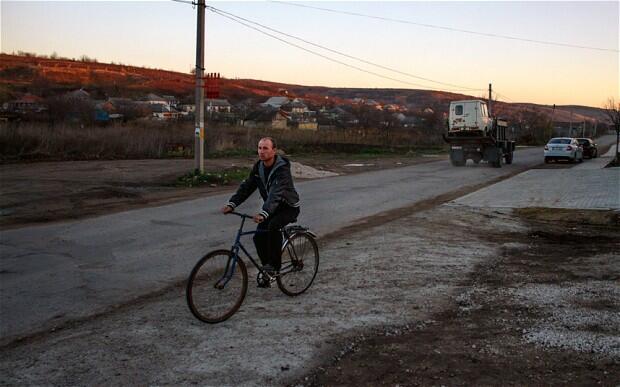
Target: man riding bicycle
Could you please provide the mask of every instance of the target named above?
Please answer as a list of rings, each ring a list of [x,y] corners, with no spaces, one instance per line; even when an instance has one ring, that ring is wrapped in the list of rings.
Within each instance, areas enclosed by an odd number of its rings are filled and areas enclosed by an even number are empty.
[[[248,177],[240,185],[236,193],[231,197],[229,201],[221,210],[224,214],[231,212],[242,203],[258,188],[264,203],[260,212],[253,217],[254,221],[258,224],[256,233],[253,237],[257,252],[263,265],[263,270],[270,274],[274,274],[280,270],[281,261],[282,236],[280,229],[288,224],[296,221],[300,211],[299,195],[295,189],[288,159],[278,155],[275,141],[270,137],[265,137],[258,142],[258,155],[260,160],[255,163]],[[270,283],[259,283],[259,286],[268,287]]]

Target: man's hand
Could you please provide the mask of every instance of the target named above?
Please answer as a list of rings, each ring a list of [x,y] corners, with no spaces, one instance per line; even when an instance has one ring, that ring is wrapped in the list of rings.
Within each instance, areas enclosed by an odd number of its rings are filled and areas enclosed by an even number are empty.
[[[256,214],[253,218],[254,222],[256,223],[260,223],[264,221],[266,219],[260,214]]]
[[[227,214],[233,211],[233,208],[227,205],[223,206],[225,207],[222,207],[221,211],[223,214]]]

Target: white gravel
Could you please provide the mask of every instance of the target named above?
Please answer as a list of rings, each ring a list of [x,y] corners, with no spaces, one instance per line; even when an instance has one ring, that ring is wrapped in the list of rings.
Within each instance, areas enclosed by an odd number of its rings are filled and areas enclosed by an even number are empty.
[[[511,295],[517,303],[527,308],[541,311],[545,316],[534,325],[523,332],[524,341],[548,348],[570,349],[581,352],[593,353],[614,358],[620,358],[620,314],[617,309],[620,304],[620,285],[613,281],[590,281],[583,283],[570,283],[558,285],[546,284],[529,285],[516,289],[511,289],[507,293]],[[591,307],[592,303],[602,302],[615,307]]]

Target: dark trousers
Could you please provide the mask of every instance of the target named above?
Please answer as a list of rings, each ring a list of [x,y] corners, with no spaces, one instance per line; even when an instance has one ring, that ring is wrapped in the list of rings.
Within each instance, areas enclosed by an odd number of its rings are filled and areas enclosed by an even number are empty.
[[[279,271],[281,265],[281,249],[283,241],[280,229],[288,224],[296,221],[300,211],[299,207],[291,207],[287,205],[281,204],[273,214],[257,226],[257,232],[253,237],[257,252],[263,265],[269,264]]]

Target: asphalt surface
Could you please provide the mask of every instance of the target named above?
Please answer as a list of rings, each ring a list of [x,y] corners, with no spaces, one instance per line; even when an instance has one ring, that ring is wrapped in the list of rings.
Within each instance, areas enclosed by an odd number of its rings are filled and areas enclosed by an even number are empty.
[[[89,317],[163,289],[185,278],[198,258],[209,250],[228,246],[238,225],[238,218],[219,215],[219,209],[230,195],[226,194],[164,206],[131,211],[73,222],[24,228],[2,232],[0,244],[2,251],[0,270],[1,343],[6,343],[17,337],[47,330],[72,320]],[[322,235],[336,231],[360,219],[407,206],[449,192],[480,184],[530,168],[542,162],[542,148],[518,149],[513,164],[496,169],[483,164],[457,168],[444,161],[389,170],[303,182],[297,185],[302,198],[302,216],[299,221]],[[239,210],[253,213],[260,207],[256,196]],[[612,135],[597,140],[600,145],[613,142]]]

